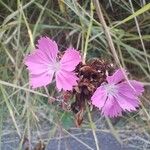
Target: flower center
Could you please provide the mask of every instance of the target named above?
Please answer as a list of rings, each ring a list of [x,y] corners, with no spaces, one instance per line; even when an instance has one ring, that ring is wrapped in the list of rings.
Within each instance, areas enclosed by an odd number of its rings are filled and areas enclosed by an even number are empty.
[[[60,70],[60,62],[56,62],[58,61],[54,62],[53,64],[49,64],[48,67],[48,71],[49,73],[54,72],[56,72]]]
[[[112,95],[112,96],[116,95],[116,94],[118,90],[117,91],[117,86],[113,84],[107,84],[106,83],[105,88],[108,94]]]
[[[54,63],[54,67],[53,65],[55,72],[56,72],[60,70],[60,62],[58,62]]]

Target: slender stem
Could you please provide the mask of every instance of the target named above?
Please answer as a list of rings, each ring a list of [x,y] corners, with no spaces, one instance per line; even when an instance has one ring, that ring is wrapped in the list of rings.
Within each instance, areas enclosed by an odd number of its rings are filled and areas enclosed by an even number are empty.
[[[94,8],[92,0],[91,1],[90,7],[91,5],[90,12],[91,10],[90,14],[91,18],[90,16],[90,22],[87,33],[85,44],[83,56],[83,63],[85,63],[86,59],[87,51],[89,39],[91,32],[93,20]]]
[[[99,150],[100,150],[100,149],[97,137],[95,129],[96,129],[95,124],[93,123],[90,111],[88,106],[86,103],[86,108],[88,115],[88,119],[89,117],[90,124],[93,134],[96,146],[96,149]]]
[[[113,124],[112,124],[110,119],[107,117],[105,117],[106,120],[111,132],[120,144],[122,144],[122,142],[117,132],[113,126]]]
[[[104,32],[106,36],[106,38],[108,42],[108,44],[110,48],[111,52],[114,57],[115,60],[118,65],[120,65],[120,62],[115,49],[111,35],[111,34],[107,25],[104,18],[101,8],[99,4],[99,1],[97,0],[93,0],[93,2],[95,6],[97,13],[98,16],[104,30]]]
[[[111,52],[114,57],[114,61],[115,60],[117,65],[121,68],[122,68],[122,66],[118,57],[118,55],[115,49],[115,47],[112,39],[111,34],[109,30],[109,28],[108,28],[103,15],[101,8],[99,4],[98,0],[93,0],[93,2],[96,8],[97,14],[104,30],[104,32],[106,36],[106,38],[108,42],[108,44],[110,48]],[[134,89],[134,88],[131,84],[126,74],[123,72],[125,78],[131,87]]]
[[[145,56],[146,62],[150,73],[150,65],[147,55],[147,53],[144,43],[140,29],[138,21],[136,15],[134,18],[137,29],[140,39],[143,50],[145,54]],[[135,13],[133,5],[131,0],[129,0],[129,1],[132,11],[133,15]]]
[[[31,93],[33,93],[44,97],[48,97],[48,95],[46,94],[41,93],[37,91],[32,90],[24,87],[25,86],[19,86],[15,84],[10,83],[5,81],[0,80],[0,84],[3,85],[11,87],[16,88],[20,90],[27,91]],[[52,98],[52,97],[51,96],[51,98]]]
[[[28,34],[30,39],[30,43],[32,48],[35,48],[33,39],[33,35],[28,22],[24,12],[23,9],[21,2],[20,4],[21,12],[24,20],[25,22],[26,27],[27,27]],[[18,1],[19,3],[19,0]]]

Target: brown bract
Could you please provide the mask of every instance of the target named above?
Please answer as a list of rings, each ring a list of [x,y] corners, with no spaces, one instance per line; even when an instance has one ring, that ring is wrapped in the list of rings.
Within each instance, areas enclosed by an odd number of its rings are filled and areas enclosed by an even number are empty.
[[[76,70],[75,70],[79,78],[78,83],[78,85],[74,87],[73,94],[75,98],[75,100],[71,105],[71,109],[76,115],[75,114],[76,121],[75,121],[77,126],[81,126],[80,125],[83,119],[80,117],[83,116],[83,110],[85,109],[85,105],[87,102],[90,106],[91,104],[91,97],[96,89],[104,82],[106,81],[106,78],[107,74],[111,74],[111,73],[114,69],[114,65],[108,62],[108,61],[97,59],[91,59],[85,64],[80,63],[76,68]],[[82,115],[80,115],[81,113],[82,111]]]

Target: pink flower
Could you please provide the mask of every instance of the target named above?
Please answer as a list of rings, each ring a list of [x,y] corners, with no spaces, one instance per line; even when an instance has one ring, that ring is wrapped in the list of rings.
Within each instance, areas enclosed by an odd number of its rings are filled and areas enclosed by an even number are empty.
[[[34,88],[45,86],[52,82],[53,76],[55,76],[56,84],[56,88],[57,86],[58,90],[64,89],[62,90],[72,90],[73,86],[77,84],[78,77],[75,75],[74,70],[81,60],[81,57],[78,51],[77,51],[73,48],[68,48],[65,52],[60,61],[58,58],[58,47],[55,41],[54,41],[47,37],[41,37],[38,41],[37,47],[32,54],[31,54],[25,58],[25,63],[30,73],[30,85]]]
[[[97,89],[94,93],[91,99],[92,100],[92,104],[99,108],[101,111],[102,109],[102,114],[104,114],[104,116],[112,117],[121,116],[123,111],[135,111],[138,106],[139,108],[139,101],[138,96],[140,96],[144,90],[143,86],[140,82],[133,80],[126,81],[125,78],[124,74],[128,75],[127,74],[125,71],[125,70],[118,69],[112,76],[107,76],[106,81],[107,79],[107,83],[101,83],[103,84],[99,87]]]

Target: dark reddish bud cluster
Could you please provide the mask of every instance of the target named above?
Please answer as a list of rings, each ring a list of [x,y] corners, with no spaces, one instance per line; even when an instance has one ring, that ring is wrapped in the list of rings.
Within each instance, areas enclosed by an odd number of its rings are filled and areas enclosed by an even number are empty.
[[[73,96],[74,98],[74,102],[71,103],[71,110],[75,113],[76,125],[79,126],[82,122],[83,118],[83,114],[85,107],[85,105],[87,102],[90,106],[91,102],[90,101],[91,97],[96,89],[101,85],[101,83],[105,82],[107,74],[109,74],[114,71],[114,65],[109,63],[108,61],[97,59],[91,59],[85,64],[81,63],[77,66],[75,71],[76,71],[78,78],[79,76],[78,84],[79,85],[75,86],[72,93],[69,93],[69,96]],[[69,92],[67,92],[64,98],[65,102],[67,97],[68,99],[67,93]],[[70,97],[69,98],[70,100]]]

